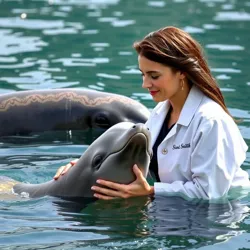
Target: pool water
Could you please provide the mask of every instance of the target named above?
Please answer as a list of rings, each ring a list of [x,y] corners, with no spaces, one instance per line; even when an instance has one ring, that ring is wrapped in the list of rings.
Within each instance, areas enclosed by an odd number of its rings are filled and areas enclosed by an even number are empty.
[[[250,147],[250,78],[249,74],[250,56],[250,28],[250,1],[244,0],[146,0],[27,0],[0,0],[0,94],[24,90],[64,88],[87,88],[125,95],[141,102],[151,110],[155,105],[150,95],[141,88],[141,77],[137,65],[137,57],[132,48],[133,41],[140,39],[149,32],[164,26],[174,25],[186,30],[202,44],[213,74],[220,86],[231,114],[242,122],[238,125],[246,142]],[[86,200],[71,202],[49,197],[34,199],[22,198],[9,200],[9,194],[0,194],[0,249],[163,249],[250,249],[250,196],[246,193],[236,199],[224,201],[223,203],[209,203],[202,201],[186,201],[177,197],[159,197],[152,199],[144,197],[126,200],[102,201]],[[81,155],[98,135],[97,131],[87,132],[67,132],[45,133],[27,136],[17,136],[0,138],[0,174],[23,182],[38,183],[50,180],[60,166]],[[250,173],[250,152],[242,167]]]

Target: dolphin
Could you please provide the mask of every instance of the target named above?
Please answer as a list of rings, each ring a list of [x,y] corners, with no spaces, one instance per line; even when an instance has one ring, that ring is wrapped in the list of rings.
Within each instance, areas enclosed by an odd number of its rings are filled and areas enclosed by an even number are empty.
[[[57,89],[35,90],[21,91],[0,95],[0,136],[24,135],[28,135],[32,133],[59,130],[85,130],[91,128],[101,128],[105,130],[117,123],[122,122],[145,123],[149,116],[150,112],[144,105],[137,101],[125,96],[111,93],[85,89],[76,89],[66,88],[64,89]]]
[[[133,165],[137,164],[146,178],[147,174],[152,153],[150,132],[149,131],[145,124],[136,124],[129,122],[122,122],[113,126],[107,130],[90,145],[77,162],[68,172],[57,180],[53,180],[40,184],[32,184],[18,183],[13,186],[13,190],[15,194],[26,194],[31,198],[35,198],[45,196],[50,196],[68,199],[76,198],[93,197],[94,192],[90,189],[99,178],[115,182],[126,184],[130,183],[136,179],[132,169]]]

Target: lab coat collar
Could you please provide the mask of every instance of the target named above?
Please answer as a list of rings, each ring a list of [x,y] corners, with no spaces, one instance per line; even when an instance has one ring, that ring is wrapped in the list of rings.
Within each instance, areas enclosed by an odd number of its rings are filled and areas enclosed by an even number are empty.
[[[204,95],[197,87],[193,85],[185,102],[181,112],[178,120],[177,123],[178,124],[185,126],[188,126],[193,118],[193,115],[194,117],[196,111],[200,105],[201,102],[204,96]]]
[[[162,102],[162,104],[160,104],[158,109],[156,110],[155,114],[160,115],[162,116],[160,117],[165,117],[167,114],[170,108],[170,103],[167,99],[166,101]]]
[[[197,87],[193,85],[185,102],[181,112],[178,120],[177,123],[178,124],[185,126],[188,126],[192,119],[195,113],[201,102],[204,95]],[[156,111],[156,113],[158,116],[159,114],[162,119],[165,117],[169,110],[170,106],[170,103],[167,99],[165,102],[165,105],[161,105]]]
[[[150,123],[148,124],[151,124],[150,129],[152,137],[151,140],[153,146],[157,138],[163,123],[170,108],[170,103],[168,100],[163,102],[158,103],[158,104],[151,115]]]
[[[170,131],[166,137],[163,141],[167,140],[171,137],[176,133],[177,125],[178,124],[185,126],[188,126],[192,119],[201,102],[204,95],[197,87],[193,86],[190,91],[188,96],[182,109],[181,113],[177,122],[173,128]],[[159,103],[155,109],[152,114],[152,117],[150,129],[152,137],[152,144],[153,146],[162,126],[170,107],[170,103],[167,99],[166,101]]]

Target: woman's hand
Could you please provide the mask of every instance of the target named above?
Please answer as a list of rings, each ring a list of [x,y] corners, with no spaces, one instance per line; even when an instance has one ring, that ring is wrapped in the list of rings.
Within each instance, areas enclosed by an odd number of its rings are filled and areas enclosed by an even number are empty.
[[[71,161],[69,161],[71,162],[66,165],[60,167],[57,171],[54,177],[52,178],[55,180],[57,180],[60,176],[65,174],[69,169],[75,165],[78,160],[79,159],[75,159]]]
[[[92,186],[91,190],[92,189],[95,192],[94,195],[97,198],[105,200],[110,200],[116,198],[128,198],[137,196],[141,196],[150,195],[154,193],[154,187],[150,186],[140,170],[137,165],[133,165],[133,170],[136,176],[136,180],[133,182],[129,184],[120,184],[108,181],[102,180],[97,180],[97,183],[105,187],[96,186]],[[109,188],[104,188],[107,187]]]

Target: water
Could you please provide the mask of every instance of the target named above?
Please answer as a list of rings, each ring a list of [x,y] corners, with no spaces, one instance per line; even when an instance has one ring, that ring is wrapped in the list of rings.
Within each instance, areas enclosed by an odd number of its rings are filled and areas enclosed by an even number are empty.
[[[155,106],[151,98],[141,87],[141,81],[137,66],[137,57],[132,48],[133,42],[153,30],[168,25],[178,26],[191,33],[203,46],[213,73],[220,85],[229,108],[234,117],[244,120],[239,126],[245,140],[250,147],[250,109],[249,105],[250,87],[249,69],[250,61],[249,43],[250,1],[244,0],[162,0],[157,1],[133,0],[47,0],[0,0],[0,94],[28,89],[61,88],[67,87],[96,89],[125,95],[140,101],[150,109]],[[107,202],[102,201],[79,203],[64,202],[48,197],[33,200],[23,199],[16,201],[0,201],[0,249],[205,249],[250,249],[250,219],[249,214],[250,198],[247,196],[238,200],[217,204],[210,204],[194,201],[184,201],[178,198],[158,198],[152,201],[146,198]],[[17,180],[38,183],[51,179],[58,167],[81,155],[94,137],[88,134],[77,134],[57,133],[52,136],[49,132],[42,137],[16,137],[0,140],[0,175],[7,175]],[[250,152],[242,167],[250,173]]]

